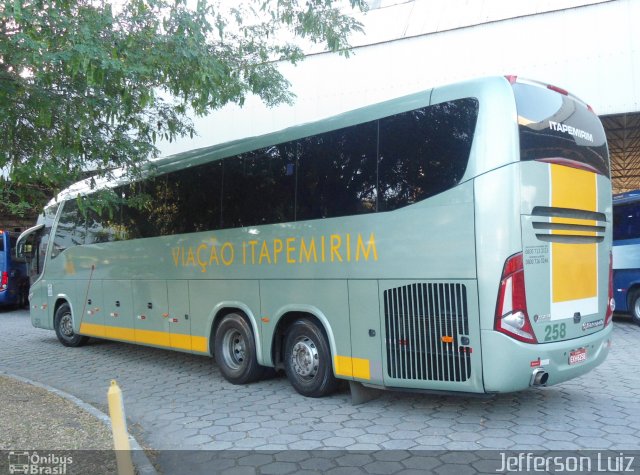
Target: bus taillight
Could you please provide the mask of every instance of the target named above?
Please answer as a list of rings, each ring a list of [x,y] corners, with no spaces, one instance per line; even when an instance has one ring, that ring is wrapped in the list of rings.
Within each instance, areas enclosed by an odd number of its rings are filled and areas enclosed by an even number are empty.
[[[613,294],[613,275],[612,258],[612,254],[610,250],[609,267],[609,276],[608,297],[606,313],[605,320],[605,327],[610,323],[611,323],[614,310],[615,310],[615,302]]]
[[[3,291],[7,289],[8,283],[8,272],[4,271],[6,272],[2,272],[1,276],[0,287],[0,291]]]
[[[495,330],[503,333],[515,339],[528,343],[537,343],[527,312],[526,303],[526,296],[524,279],[523,256],[521,252],[508,258],[505,264],[501,279],[496,310],[495,321]]]

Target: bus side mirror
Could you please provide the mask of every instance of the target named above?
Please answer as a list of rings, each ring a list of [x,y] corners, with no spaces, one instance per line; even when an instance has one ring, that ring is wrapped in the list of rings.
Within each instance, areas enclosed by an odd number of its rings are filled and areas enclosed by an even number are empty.
[[[38,231],[44,228],[44,224],[39,224],[32,227],[21,233],[16,242],[15,248],[16,258],[20,259],[24,259],[30,256],[33,250],[33,244],[28,238]]]
[[[33,244],[25,239],[16,246],[16,258],[20,260],[24,260],[28,258],[32,255],[33,249]]]
[[[25,257],[25,242],[23,241],[16,244],[15,253],[15,257],[18,259],[24,259]]]

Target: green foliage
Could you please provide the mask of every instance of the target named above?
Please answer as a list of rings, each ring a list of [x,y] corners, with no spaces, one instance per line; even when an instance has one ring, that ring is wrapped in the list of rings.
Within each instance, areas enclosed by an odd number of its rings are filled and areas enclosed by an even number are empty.
[[[291,42],[277,39],[286,37],[324,44],[331,50],[347,54],[349,32],[361,30],[360,24],[337,8],[335,0],[248,0],[228,10],[201,0],[194,7],[185,0],[131,0],[115,5],[95,0],[0,0],[0,168],[3,172],[0,205],[18,213],[36,210],[57,191],[91,171],[102,177],[121,166],[135,175],[146,160],[156,152],[155,143],[160,139],[170,140],[195,134],[188,114],[201,115],[230,103],[242,104],[248,94],[256,94],[268,105],[293,101],[288,82],[278,71],[275,61],[297,62],[303,58],[302,49]],[[352,8],[364,9],[364,0],[348,0]]]

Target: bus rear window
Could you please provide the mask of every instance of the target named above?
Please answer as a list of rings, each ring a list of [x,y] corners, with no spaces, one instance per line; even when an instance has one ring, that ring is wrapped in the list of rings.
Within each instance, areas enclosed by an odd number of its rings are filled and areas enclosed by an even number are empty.
[[[529,84],[515,83],[513,86],[517,105],[520,146],[520,160],[565,159],[575,161],[594,169],[601,175],[610,176],[608,153],[605,133],[598,117],[583,104],[567,96],[546,88]]]

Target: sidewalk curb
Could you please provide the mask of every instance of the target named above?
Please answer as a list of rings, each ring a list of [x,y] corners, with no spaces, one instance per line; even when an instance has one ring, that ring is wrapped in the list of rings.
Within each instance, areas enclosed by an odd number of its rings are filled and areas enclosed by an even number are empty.
[[[45,390],[69,401],[90,414],[99,420],[111,430],[111,422],[109,416],[90,404],[83,401],[75,396],[45,384],[35,381],[0,370],[0,375],[31,385]],[[149,460],[144,450],[135,438],[129,432],[128,436],[131,448],[133,463],[138,474],[143,475],[158,475],[156,470]]]

